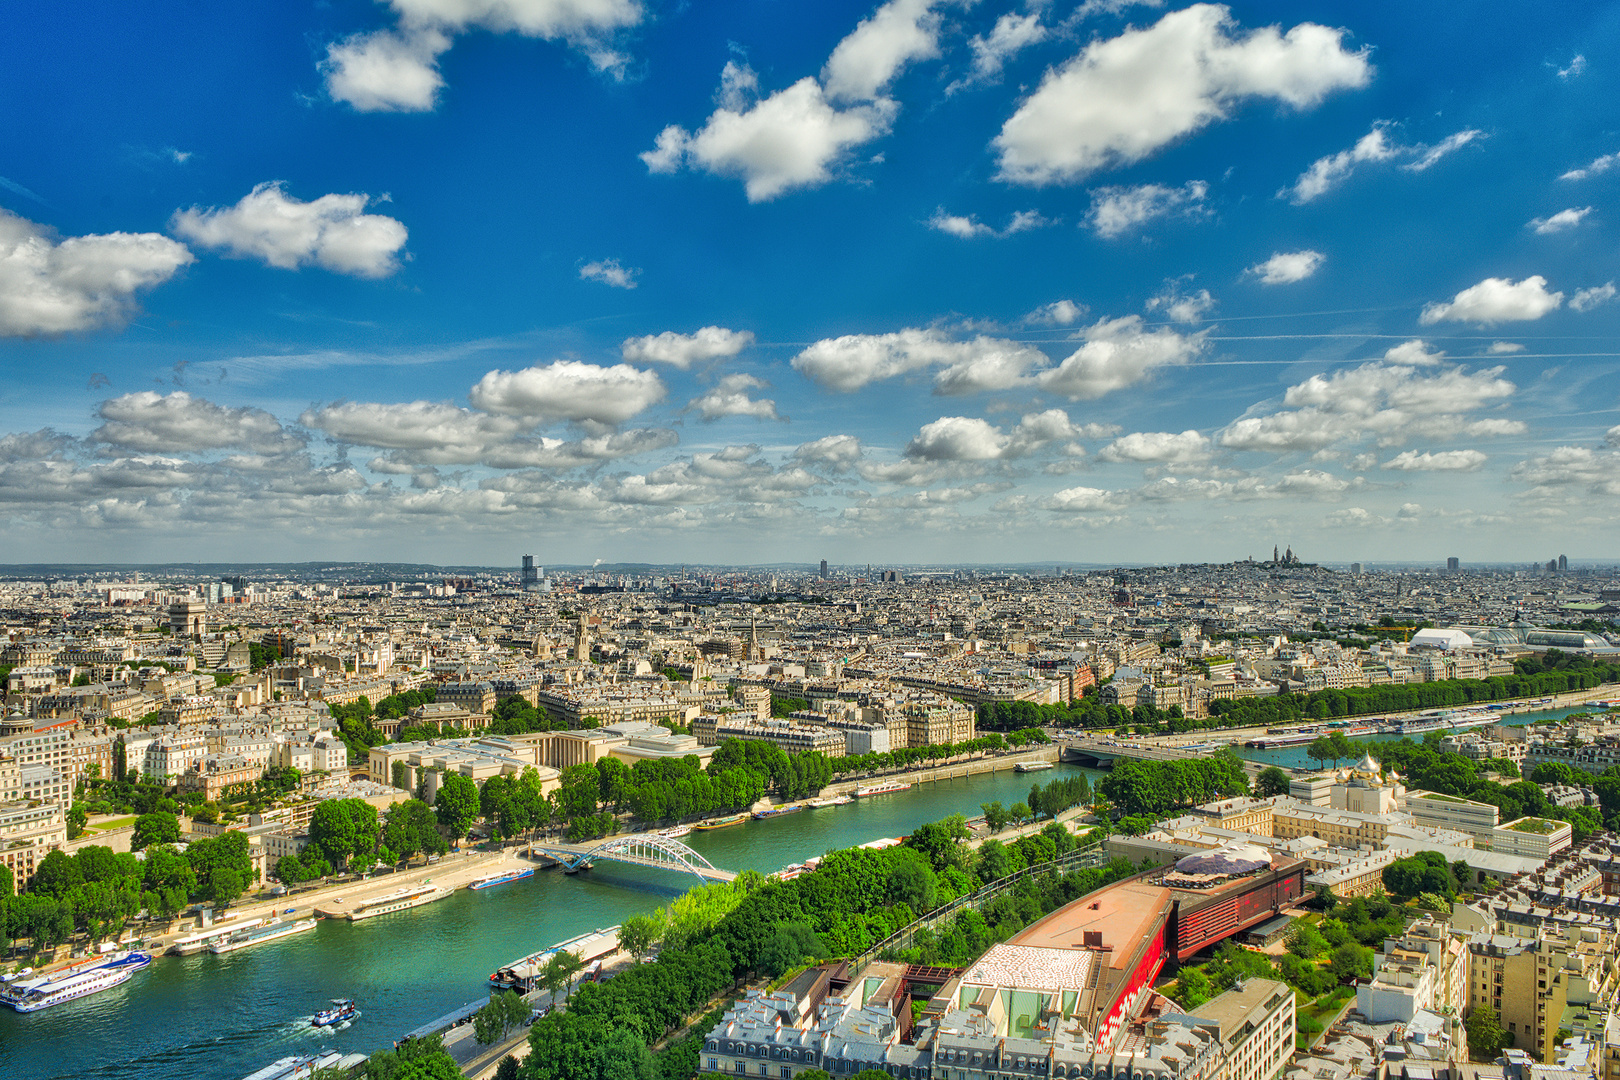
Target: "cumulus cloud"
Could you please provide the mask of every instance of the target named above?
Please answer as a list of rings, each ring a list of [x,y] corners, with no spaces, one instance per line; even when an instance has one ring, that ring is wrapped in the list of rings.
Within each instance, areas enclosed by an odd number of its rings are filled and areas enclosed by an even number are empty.
[[[1093,399],[1140,382],[1160,368],[1183,365],[1191,361],[1204,347],[1203,335],[1185,335],[1171,329],[1146,330],[1140,317],[1133,315],[1111,320],[1103,319],[1080,332],[1085,343],[1056,367],[1041,372],[1035,379],[1040,388],[1073,400]]]
[[[1520,343],[1501,341],[1494,341],[1486,350],[1488,354],[1495,355],[1509,354],[1522,352],[1526,346]],[[1577,293],[1577,300],[1580,294]]]
[[[792,454],[794,460],[807,464],[827,466],[836,469],[846,469],[857,463],[862,457],[862,445],[857,437],[845,434],[836,434],[799,445]]]
[[[105,422],[89,436],[94,441],[132,451],[148,453],[186,453],[232,448],[267,454],[280,454],[302,449],[305,438],[285,431],[279,421],[269,413],[254,407],[228,408],[178,390],[165,396],[152,391],[140,391],[102,402],[97,415]]]
[[[1502,367],[1471,371],[1462,366],[1442,363],[1418,343],[1407,343],[1389,351],[1393,357],[1328,374],[1320,374],[1287,388],[1281,410],[1239,418],[1220,432],[1219,444],[1232,449],[1282,453],[1319,450],[1336,445],[1350,445],[1372,437],[1385,445],[1417,438],[1485,437],[1523,432],[1523,422],[1502,418],[1470,419],[1468,415],[1516,393],[1515,384],[1501,377]]]
[[[1541,235],[1558,233],[1578,226],[1584,218],[1593,212],[1593,206],[1578,208],[1569,208],[1545,218],[1536,218],[1527,223],[1527,227]]]
[[[667,330],[659,334],[628,338],[621,345],[622,356],[626,361],[667,363],[684,371],[697,363],[736,356],[754,342],[754,334],[749,331],[736,331],[717,326],[706,326],[691,334],[681,334]]]
[[[363,213],[373,199],[367,194],[329,194],[305,203],[286,194],[280,181],[261,183],[232,207],[194,208],[177,211],[170,221],[171,230],[201,246],[224,251],[233,257],[254,258],[284,270],[310,265],[363,278],[384,278],[399,269],[399,253],[409,237],[405,225],[385,215]]]
[[[1053,443],[1076,437],[1079,433],[1063,410],[1054,409],[1043,412],[1026,414],[1010,433],[982,419],[970,417],[942,417],[923,426],[916,437],[909,442],[904,452],[908,459],[939,462],[977,462],[1028,456]]]
[[[1412,471],[1477,471],[1487,461],[1487,456],[1478,450],[1464,450],[1430,452],[1406,451],[1383,463],[1380,468],[1387,470]]]
[[[743,65],[728,63],[722,73],[719,107],[694,134],[678,124],[664,127],[652,149],[639,155],[652,173],[674,173],[685,167],[743,180],[749,202],[766,202],[790,191],[824,184],[847,162],[853,150],[888,133],[900,106],[886,94],[889,84],[912,61],[938,56],[939,18],[933,0],[889,0],[836,45],[819,79],[808,76],[757,101],[758,77]]]
[[[1615,283],[1611,281],[1603,285],[1579,290],[1575,294],[1569,305],[1572,310],[1579,312],[1585,312],[1613,300],[1616,296],[1616,288]]]
[[[822,81],[831,100],[845,102],[867,101],[879,97],[905,66],[913,61],[938,56],[938,34],[940,22],[933,0],[890,0],[865,19],[835,47],[823,70]]]
[[[1519,282],[1504,278],[1488,278],[1460,292],[1449,302],[1436,302],[1426,305],[1420,317],[1422,325],[1431,325],[1443,321],[1471,322],[1487,326],[1503,322],[1536,320],[1561,306],[1564,294],[1560,292],[1547,292],[1547,280],[1541,275],[1533,275]]]
[[[1045,326],[1069,326],[1085,316],[1089,310],[1086,306],[1067,299],[1062,299],[1044,305],[1025,315],[1022,321],[1029,324]]]
[[[1097,511],[1114,510],[1121,508],[1123,500],[1113,491],[1083,486],[1079,486],[1058,491],[1047,498],[1043,503],[1044,507],[1055,511],[1073,513],[1084,513]]]
[[[1165,464],[1189,464],[1201,462],[1209,458],[1210,440],[1196,430],[1190,429],[1177,434],[1164,432],[1144,432],[1127,434],[1117,439],[1099,453],[1099,458],[1111,462],[1147,462]]]
[[[1530,485],[1529,494],[1534,497],[1549,498],[1570,498],[1579,494],[1605,496],[1620,495],[1620,453],[1613,449],[1615,432],[1611,429],[1609,447],[1596,449],[1588,447],[1561,446],[1544,455],[1534,456],[1516,464],[1509,472],[1509,480]]]
[[[1193,217],[1203,213],[1208,187],[1203,181],[1190,181],[1177,189],[1154,183],[1131,187],[1117,186],[1099,188],[1090,192],[1091,206],[1085,222],[1101,237],[1113,238],[1137,226],[1158,218],[1173,216]]]
[[[445,82],[438,68],[438,57],[451,46],[450,38],[437,30],[425,29],[410,33],[387,30],[358,34],[330,44],[319,68],[326,81],[327,93],[336,101],[345,102],[360,112],[401,111],[430,111],[436,106],[438,93]]]
[[[1183,291],[1181,281],[1168,282],[1165,291],[1149,299],[1144,306],[1149,313],[1161,312],[1173,322],[1191,324],[1200,322],[1215,306],[1216,302],[1207,289],[1190,292]]]
[[[47,229],[0,208],[0,337],[60,334],[119,325],[135,312],[137,293],[167,281],[179,269],[194,260],[186,246],[157,233],[125,233],[97,234],[56,240]]]
[[[1586,166],[1572,169],[1560,175],[1561,180],[1575,181],[1587,179],[1593,176],[1602,175],[1620,164],[1620,152],[1598,156]]]
[[[1248,268],[1246,273],[1258,276],[1262,283],[1268,285],[1289,284],[1304,280],[1314,275],[1326,258],[1323,254],[1314,250],[1307,249],[1294,252],[1277,252],[1265,261]]]
[[[791,361],[795,369],[827,389],[849,393],[870,383],[930,367],[944,368],[935,379],[936,394],[963,394],[1018,386],[1031,368],[1046,364],[1045,354],[1030,345],[983,336],[967,341],[956,341],[937,329],[908,329],[881,335],[848,335],[814,342]]]
[[[641,272],[639,268],[626,268],[616,259],[605,259],[587,263],[581,266],[578,273],[581,280],[597,281],[614,288],[635,289],[638,284],[637,279]]]
[[[1587,61],[1583,54],[1575,54],[1568,66],[1557,70],[1557,74],[1560,79],[1567,81],[1580,76],[1586,69]]]
[[[750,416],[763,420],[780,420],[774,400],[749,398],[749,390],[765,388],[767,383],[757,377],[742,373],[734,373],[724,377],[712,388],[689,402],[687,408],[698,411],[702,420],[711,422],[727,416]]]
[[[514,32],[526,37],[564,41],[583,52],[598,70],[618,70],[626,61],[611,45],[612,34],[640,23],[644,13],[637,0],[390,0],[398,19],[396,28],[355,35],[329,45],[320,67],[330,96],[360,111],[431,111],[444,81],[438,69],[439,56],[451,47],[453,35],[480,28],[497,33]]]
[[[1454,133],[1433,146],[1422,145],[1403,146],[1391,143],[1386,136],[1386,127],[1380,123],[1348,149],[1316,160],[1293,184],[1277,193],[1279,198],[1287,198],[1296,205],[1302,205],[1321,197],[1350,177],[1360,165],[1406,159],[1402,169],[1417,172],[1425,171],[1456,150],[1484,137],[1484,133],[1474,128]]]
[[[1372,75],[1365,51],[1351,52],[1342,46],[1343,31],[1304,22],[1283,33],[1277,26],[1242,32],[1224,5],[1197,4],[1166,15],[1150,28],[1129,28],[1117,37],[1093,41],[1068,62],[1047,73],[1038,89],[1021,103],[993,142],[999,158],[999,178],[1009,182],[1038,185],[1076,180],[1094,172],[1139,161],[1168,144],[1228,117],[1241,102],[1252,98],[1273,99],[1298,109],[1312,108],[1334,90],[1364,87]]]
[[[516,371],[489,371],[469,392],[469,400],[476,409],[500,415],[619,424],[664,398],[666,389],[656,374],[623,364],[605,367],[561,359],[543,367],[531,367]]]

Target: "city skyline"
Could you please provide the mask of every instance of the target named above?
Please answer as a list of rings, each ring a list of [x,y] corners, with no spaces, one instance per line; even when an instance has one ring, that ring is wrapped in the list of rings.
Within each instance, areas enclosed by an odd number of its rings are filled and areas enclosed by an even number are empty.
[[[1616,7],[1483,8],[1473,17],[1349,5],[867,2],[682,8],[628,0],[351,1],[182,15],[162,7],[14,13],[0,83],[10,101],[0,173],[0,533],[8,563],[392,561],[516,567],[519,549],[542,564],[1118,565],[1261,559],[1277,543],[1316,563],[1506,565],[1610,559],[1620,491],[1620,246],[1613,221],[1620,141],[1611,125],[1620,25]]]

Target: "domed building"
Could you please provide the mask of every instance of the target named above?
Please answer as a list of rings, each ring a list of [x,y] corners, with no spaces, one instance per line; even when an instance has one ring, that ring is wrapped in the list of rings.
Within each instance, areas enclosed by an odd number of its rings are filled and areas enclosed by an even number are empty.
[[[1348,770],[1342,783],[1334,786],[1332,794],[1332,804],[1334,808],[1362,813],[1381,814],[1394,811],[1398,805],[1398,797],[1404,790],[1394,783],[1395,776],[1392,770],[1389,783],[1382,778],[1380,764],[1367,752],[1359,763]]]
[[[1218,848],[1194,853],[1181,858],[1165,876],[1165,885],[1184,888],[1200,888],[1209,887],[1229,879],[1272,867],[1271,853],[1255,844],[1234,840]]]

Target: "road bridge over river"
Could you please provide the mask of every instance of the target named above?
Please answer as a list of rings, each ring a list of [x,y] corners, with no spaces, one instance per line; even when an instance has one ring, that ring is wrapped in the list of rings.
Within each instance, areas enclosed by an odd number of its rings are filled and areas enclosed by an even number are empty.
[[[1111,767],[1115,761],[1124,758],[1148,761],[1178,761],[1207,757],[1224,749],[1227,744],[1210,742],[1188,745],[1160,745],[1152,743],[1095,738],[1078,738],[1061,741],[1061,761],[1097,767]],[[1268,766],[1264,763],[1244,760],[1245,771],[1252,777]],[[1300,770],[1278,766],[1291,776]]]
[[[660,869],[669,869],[693,874],[703,881],[731,882],[738,876],[735,872],[714,867],[706,858],[681,842],[655,833],[637,833],[591,841],[580,844],[552,843],[531,845],[533,854],[549,858],[562,866],[567,873],[586,868],[595,862],[605,860]]]

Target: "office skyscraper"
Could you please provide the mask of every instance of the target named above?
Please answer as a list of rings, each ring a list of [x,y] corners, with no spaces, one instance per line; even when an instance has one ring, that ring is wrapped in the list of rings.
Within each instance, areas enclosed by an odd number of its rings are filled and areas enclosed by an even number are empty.
[[[521,577],[521,585],[523,589],[528,590],[537,589],[539,582],[540,572],[535,563],[535,556],[526,553],[522,556]]]
[[[829,571],[828,561],[824,559],[820,561],[819,576],[824,579],[828,577]]]
[[[1447,572],[1457,572],[1460,568],[1460,561],[1458,557],[1448,557],[1447,562]]]

